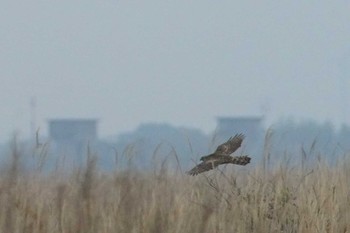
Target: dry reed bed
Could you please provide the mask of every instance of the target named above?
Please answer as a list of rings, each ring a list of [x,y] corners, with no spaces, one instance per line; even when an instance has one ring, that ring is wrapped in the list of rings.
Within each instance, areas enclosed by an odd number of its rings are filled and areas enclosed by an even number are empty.
[[[0,177],[0,232],[38,232],[65,233],[94,232],[98,233],[121,232],[175,232],[207,233],[218,232],[350,232],[350,167],[344,163],[331,167],[319,161],[313,168],[290,168],[282,165],[268,171],[251,167],[243,168],[228,166],[223,170],[216,170],[193,178],[179,172],[172,172],[164,168],[146,172],[131,169],[109,173],[104,173],[96,169],[96,159],[88,156],[86,168],[76,169],[68,174],[58,170],[50,174],[43,174],[39,172],[23,172],[19,169],[17,152],[13,152],[13,163]]]

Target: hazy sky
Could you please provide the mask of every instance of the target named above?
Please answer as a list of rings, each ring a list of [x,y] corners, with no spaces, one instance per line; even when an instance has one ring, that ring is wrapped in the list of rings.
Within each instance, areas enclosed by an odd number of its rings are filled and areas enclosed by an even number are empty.
[[[215,116],[257,115],[266,114],[266,118],[271,122],[282,117],[311,118],[320,121],[330,120],[336,123],[347,121],[350,100],[348,92],[350,86],[350,3],[344,0],[274,1],[150,0],[80,0],[39,0],[25,1],[2,0],[0,10],[0,110],[0,141],[9,138],[14,130],[19,130],[23,137],[28,137],[30,126],[30,99],[35,95],[37,102],[36,118],[37,124],[45,133],[47,118],[99,118],[100,136],[115,134],[134,129],[142,122],[167,122],[171,124],[200,128],[208,132],[215,129]]]

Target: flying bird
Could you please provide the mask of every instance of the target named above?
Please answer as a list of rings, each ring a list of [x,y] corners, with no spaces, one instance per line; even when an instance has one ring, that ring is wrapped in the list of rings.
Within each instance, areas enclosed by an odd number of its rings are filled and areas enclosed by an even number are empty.
[[[200,157],[202,162],[186,173],[193,176],[194,176],[200,173],[208,171],[217,167],[222,164],[227,164],[232,163],[230,164],[245,165],[250,163],[251,158],[247,156],[229,156],[234,152],[241,146],[242,142],[245,137],[243,134],[237,134],[233,137],[230,137],[226,142],[218,146],[215,152],[206,156]]]

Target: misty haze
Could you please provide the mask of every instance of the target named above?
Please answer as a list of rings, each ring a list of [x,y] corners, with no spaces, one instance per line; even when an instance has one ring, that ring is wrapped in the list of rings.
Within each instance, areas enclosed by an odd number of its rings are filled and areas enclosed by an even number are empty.
[[[272,1],[150,1],[76,0],[18,2],[3,0],[0,9],[0,94],[1,98],[0,135],[0,232],[261,232],[347,232],[350,227],[349,201],[350,107],[350,3],[338,0],[276,2]],[[211,154],[231,137],[238,134],[244,135],[243,143],[231,155],[218,155],[248,158],[244,162],[210,167],[193,178],[185,173],[201,163],[200,158]]]

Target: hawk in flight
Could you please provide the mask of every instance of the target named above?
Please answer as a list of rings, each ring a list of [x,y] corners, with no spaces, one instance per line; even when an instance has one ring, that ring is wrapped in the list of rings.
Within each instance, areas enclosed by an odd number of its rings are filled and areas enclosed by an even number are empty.
[[[244,134],[237,134],[233,137],[229,137],[228,141],[218,146],[215,152],[209,155],[201,157],[202,162],[186,173],[193,176],[194,176],[200,173],[208,171],[222,164],[228,164],[228,163],[240,165],[245,165],[250,162],[251,158],[247,156],[229,156],[240,147],[244,138]]]

